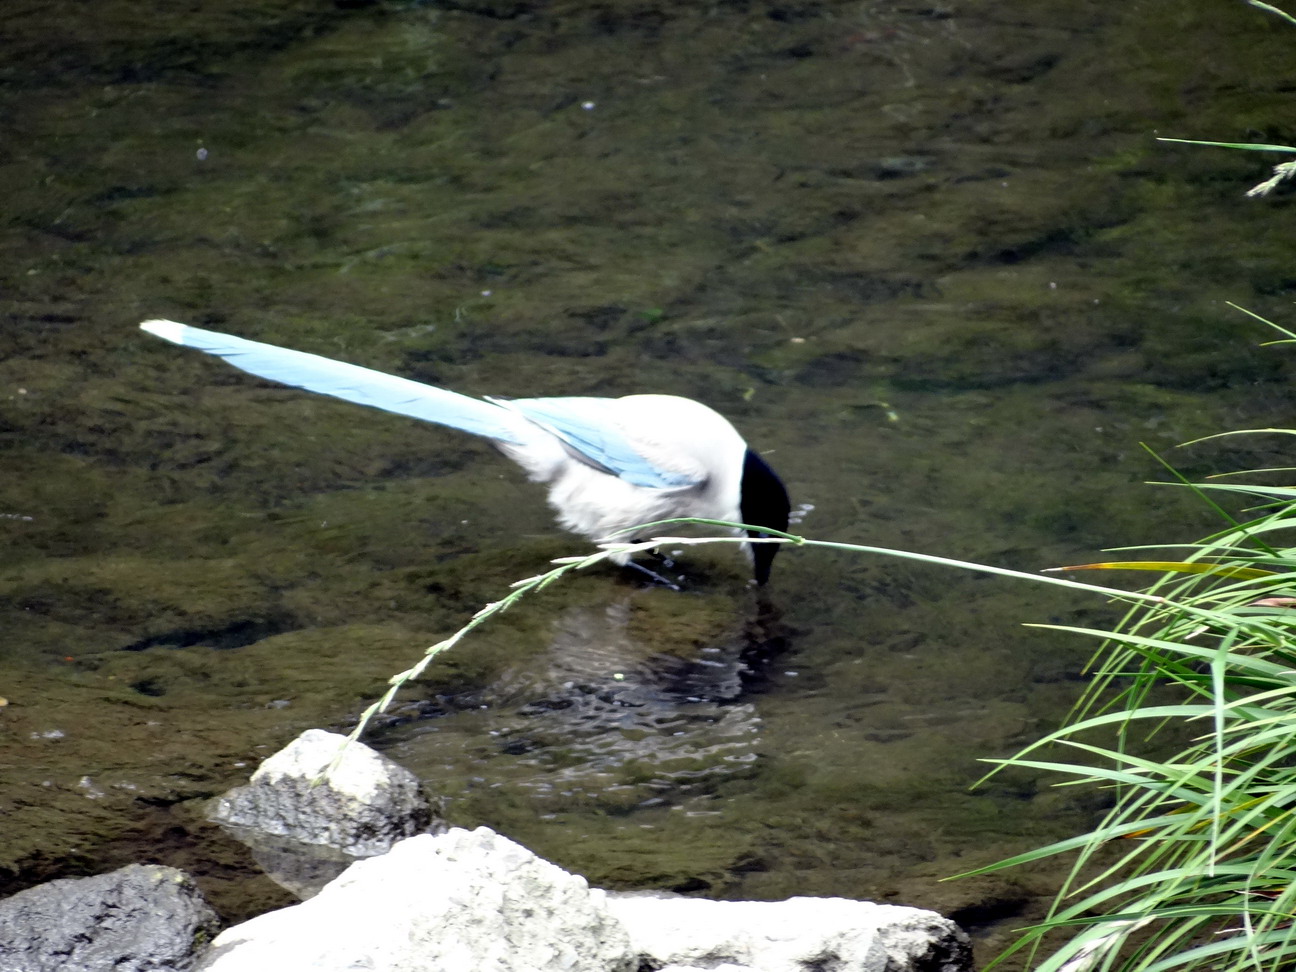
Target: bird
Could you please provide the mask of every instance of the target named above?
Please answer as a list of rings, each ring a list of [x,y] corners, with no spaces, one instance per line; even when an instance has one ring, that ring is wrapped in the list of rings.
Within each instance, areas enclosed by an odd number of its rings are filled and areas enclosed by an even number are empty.
[[[664,519],[691,517],[743,523],[751,540],[771,535],[758,528],[786,532],[791,504],[782,479],[722,415],[696,400],[668,394],[635,394],[619,397],[478,398],[349,363],[162,319],[141,322],[141,330],[171,343],[211,354],[246,372],[283,384],[480,435],[522,467],[529,479],[548,486],[548,500],[561,527],[592,540],[625,539],[632,528]],[[779,543],[743,543],[756,585],[767,584]],[[657,576],[619,551],[610,559]]]

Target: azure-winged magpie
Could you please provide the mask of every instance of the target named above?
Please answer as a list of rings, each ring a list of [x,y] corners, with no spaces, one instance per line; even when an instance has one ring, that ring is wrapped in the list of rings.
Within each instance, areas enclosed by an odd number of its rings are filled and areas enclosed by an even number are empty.
[[[569,397],[526,399],[479,399],[339,361],[165,320],[148,320],[140,328],[163,339],[215,355],[246,372],[292,386],[467,431],[490,439],[501,451],[521,465],[531,479],[549,485],[548,499],[564,528],[598,541],[637,525],[674,517],[703,517],[787,530],[790,504],[783,482],[724,417],[702,403],[673,395],[641,394],[619,398]],[[747,544],[757,583],[767,582],[778,544]]]

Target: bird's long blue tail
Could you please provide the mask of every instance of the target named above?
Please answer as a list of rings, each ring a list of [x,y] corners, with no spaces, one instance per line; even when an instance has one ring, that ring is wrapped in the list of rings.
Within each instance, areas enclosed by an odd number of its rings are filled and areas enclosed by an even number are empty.
[[[149,320],[139,325],[143,330],[170,342],[218,356],[239,369],[287,385],[470,432],[496,440],[517,444],[524,442],[515,412],[492,403],[407,379],[304,352],[296,351],[165,320]]]

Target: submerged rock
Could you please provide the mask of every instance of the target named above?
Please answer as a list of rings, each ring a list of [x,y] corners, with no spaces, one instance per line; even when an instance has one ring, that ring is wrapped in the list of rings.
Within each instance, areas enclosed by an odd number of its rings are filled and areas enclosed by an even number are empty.
[[[307,968],[321,971],[367,968],[396,972],[444,972],[463,969],[493,972],[629,972],[639,965],[624,927],[608,911],[605,892],[590,889],[584,879],[568,873],[485,827],[471,832],[455,828],[439,836],[423,835],[401,841],[383,856],[357,862],[310,901],[261,916],[228,929],[217,940],[201,967],[202,972],[240,972],[244,970]]]
[[[187,873],[171,867],[134,864],[109,873],[85,878],[55,880],[0,900],[0,969],[9,972],[183,972],[193,967],[195,954],[213,937],[221,922]]]

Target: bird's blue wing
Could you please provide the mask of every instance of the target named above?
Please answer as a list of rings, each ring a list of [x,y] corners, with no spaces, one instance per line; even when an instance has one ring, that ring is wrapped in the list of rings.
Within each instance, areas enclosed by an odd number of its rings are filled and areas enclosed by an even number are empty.
[[[335,360],[169,321],[153,320],[142,323],[141,329],[176,344],[212,354],[249,373],[287,385],[443,425],[515,445],[527,444],[526,432],[519,430],[518,414],[553,435],[582,460],[639,487],[673,490],[698,484],[698,478],[661,467],[646,459],[616,424],[609,410],[610,399],[576,397],[512,400],[499,404]]]
[[[563,397],[554,398],[509,400],[504,404],[518,411],[531,421],[555,435],[567,446],[592,464],[636,486],[658,489],[674,489],[697,485],[699,481],[696,477],[656,466],[637,451],[634,444],[618,427],[609,407],[615,400],[602,398]]]
[[[312,354],[287,349],[169,321],[153,320],[140,324],[144,330],[173,343],[212,354],[249,373],[295,387],[466,431],[497,440],[521,445],[524,440],[517,427],[516,417],[499,405],[407,379]]]

